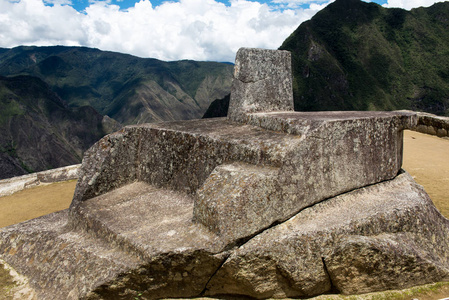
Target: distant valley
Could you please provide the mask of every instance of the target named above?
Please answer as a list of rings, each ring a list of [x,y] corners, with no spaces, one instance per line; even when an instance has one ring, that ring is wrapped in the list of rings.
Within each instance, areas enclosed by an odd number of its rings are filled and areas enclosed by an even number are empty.
[[[229,64],[210,62],[182,61],[166,62],[155,59],[134,57],[130,55],[82,47],[65,47],[61,46],[47,47],[27,47],[23,46],[11,49],[0,49],[0,75],[4,76],[25,75],[33,76],[41,79],[71,107],[79,107],[90,105],[101,114],[107,115],[125,125],[161,121],[200,118],[214,99],[220,98],[229,93],[232,80],[233,65]]]
[[[0,49],[0,126],[2,134],[0,138],[0,179],[81,162],[83,152],[104,135],[118,129],[124,125],[163,121],[201,118],[212,101],[229,93],[232,80],[233,65],[226,63],[186,61],[165,62],[154,59],[146,59],[123,54],[82,47],[23,47],[9,49]]]
[[[232,64],[210,62],[182,61],[168,62],[82,47],[39,47],[24,46],[11,49],[0,49],[0,91],[0,178],[23,174],[80,162],[84,151],[98,139],[124,125],[219,116],[226,116],[233,71]],[[336,0],[318,13],[312,19],[301,24],[279,48],[292,51],[293,84],[295,109],[301,111],[344,110],[387,110],[408,109],[449,116],[449,1],[437,3],[427,8],[418,8],[408,11],[401,9],[387,9],[377,4],[354,0]]]
[[[9,78],[0,76],[0,126],[1,130],[0,141],[0,178],[7,178],[17,175],[79,163],[82,158],[83,152],[104,135],[120,128],[120,124],[108,117],[100,114],[90,106],[86,106],[75,108],[68,107],[57,94],[53,92],[47,84],[40,79],[32,76],[21,75]]]

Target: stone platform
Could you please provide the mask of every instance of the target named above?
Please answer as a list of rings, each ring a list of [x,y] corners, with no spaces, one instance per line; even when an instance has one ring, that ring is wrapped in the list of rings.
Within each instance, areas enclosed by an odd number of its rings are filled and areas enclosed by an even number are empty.
[[[248,124],[236,123],[223,118],[131,126],[102,140],[87,152],[71,209],[75,212],[79,203],[134,181],[141,181],[155,186],[185,193],[195,198],[194,220],[201,223],[228,241],[246,238],[275,223],[284,221],[304,208],[326,199],[351,190],[393,178],[398,174],[402,163],[402,130],[411,127],[415,119],[413,114],[398,112],[343,112],[321,113],[278,112],[250,114]]]
[[[72,204],[68,210],[2,229],[0,233],[0,258],[29,280],[39,299],[150,299],[223,295],[262,298],[306,297],[336,291],[348,294],[407,287],[437,281],[449,280],[449,221],[439,214],[425,192],[402,169],[402,130],[416,127],[416,114],[411,112],[329,112],[307,113],[291,111],[291,81],[281,70],[289,70],[289,54],[283,51],[244,49],[237,54],[235,83],[231,96],[231,115],[225,118],[129,126],[102,139],[86,152]],[[258,100],[250,99],[255,89]]]

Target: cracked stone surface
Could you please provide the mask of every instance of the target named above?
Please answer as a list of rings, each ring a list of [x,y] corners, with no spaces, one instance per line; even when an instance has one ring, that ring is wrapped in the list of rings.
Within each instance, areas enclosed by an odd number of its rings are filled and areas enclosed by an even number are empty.
[[[238,295],[245,295],[257,298],[278,298],[312,296],[329,292],[332,287],[343,294],[357,294],[389,289],[399,289],[431,282],[449,280],[449,221],[439,213],[421,186],[417,185],[408,173],[403,173],[395,179],[350,192],[327,200],[302,211],[289,220],[263,232],[235,250],[208,284],[206,295],[217,295],[231,292]]]
[[[136,182],[84,202],[76,213],[79,224],[67,225],[67,210],[3,229],[1,233],[0,251],[2,258],[22,274],[30,278],[30,285],[34,288],[39,299],[52,299],[56,297],[70,299],[127,299],[138,296],[147,299],[228,295],[244,295],[257,298],[277,298],[311,296],[333,291],[349,294],[401,288],[437,281],[449,280],[449,221],[438,212],[425,192],[406,172],[391,180],[356,190],[327,200],[303,210],[292,218],[229,247],[221,238],[200,224],[192,222],[193,199],[185,195],[151,186],[142,182]]]
[[[394,178],[400,170],[402,162],[402,130],[413,125],[416,116],[410,113],[390,112],[338,112],[312,115],[308,113],[279,112],[251,114],[252,121],[247,124],[239,124],[223,118],[131,126],[102,139],[86,153],[70,211],[75,211],[82,202],[135,181],[141,181],[157,187],[185,193],[193,197],[195,201],[194,219],[228,241],[245,238],[275,223],[285,221],[304,208],[336,195],[371,184]],[[276,130],[276,124],[283,123],[284,132]],[[248,195],[259,195],[252,200],[248,200]],[[250,219],[252,224],[242,226]],[[259,119],[259,126],[254,126]]]
[[[67,227],[68,211],[64,210],[56,213],[0,229],[0,256],[20,274],[29,279],[29,284],[35,291],[38,299],[77,299],[93,288],[116,277],[118,274],[127,272],[138,267],[143,262],[136,257],[118,249],[102,240],[97,239],[85,232],[72,230]]]
[[[293,112],[289,52],[242,48],[237,56],[231,117],[225,118],[129,126],[100,140],[85,154],[73,200],[69,209],[0,230],[0,259],[27,278],[38,299],[134,299],[182,298],[224,295],[240,297],[275,298],[313,296],[334,290],[347,294],[393,289],[431,282],[449,280],[449,221],[438,212],[425,192],[402,169],[402,130],[416,127],[418,117],[412,112],[329,112],[309,113]]]

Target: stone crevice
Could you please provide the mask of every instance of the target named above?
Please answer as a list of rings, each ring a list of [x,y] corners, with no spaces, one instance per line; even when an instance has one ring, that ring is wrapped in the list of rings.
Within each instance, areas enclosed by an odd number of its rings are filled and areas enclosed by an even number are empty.
[[[250,243],[254,239],[266,232],[274,228],[287,222],[291,219],[295,217],[305,210],[311,209],[324,203],[336,197],[334,196],[324,199],[317,203],[312,204],[303,208],[302,208],[285,219],[281,220],[276,220],[270,225],[261,229],[254,233],[245,237],[240,238],[227,244],[224,248],[220,253],[231,251],[239,248],[245,246],[243,245]],[[354,192],[362,189],[366,189],[377,186],[379,184],[385,183],[392,182],[400,175],[406,173],[402,168],[397,175],[393,179],[384,180],[378,183],[374,184],[367,185],[363,187],[349,190],[338,195],[339,196],[343,196],[348,195]],[[323,262],[324,265],[324,259]]]
[[[207,293],[208,287],[209,284],[217,273],[221,270],[223,266],[227,261],[231,255],[233,253],[230,251],[223,251],[224,255],[223,259],[221,263],[217,268],[212,274],[209,278],[204,286],[204,288],[198,296],[199,297],[203,297]]]
[[[268,80],[270,78],[263,78],[255,80],[242,80],[241,78],[237,78],[239,79],[235,79],[242,83],[247,84],[257,83],[259,82]]]
[[[336,287],[333,282],[333,280],[330,272],[329,271],[327,266],[325,257],[322,256],[321,258],[324,272],[328,278],[330,285],[329,293],[340,293],[340,292]]]
[[[241,238],[228,244],[224,249],[224,251],[231,251],[237,248],[241,247],[256,237],[269,230],[287,221],[289,218],[288,219],[281,221],[276,221],[271,224],[271,225],[259,230],[259,231],[246,237]]]
[[[285,219],[281,220],[277,220],[270,225],[258,231],[257,232],[246,237],[241,238],[229,244],[225,247],[224,251],[229,251],[243,246],[248,243],[253,239],[267,231],[272,229],[279,225],[281,225],[287,222],[291,219],[295,217],[303,211],[310,209],[319,205],[336,197],[335,196],[331,196],[317,203],[312,204],[303,208],[302,208]],[[371,186],[375,186],[382,183],[392,182],[400,175],[406,173],[402,168],[397,175],[393,179],[384,180],[378,183],[374,184],[367,185],[363,187],[349,190],[338,195],[338,196],[342,196],[350,194],[358,190],[370,188]]]

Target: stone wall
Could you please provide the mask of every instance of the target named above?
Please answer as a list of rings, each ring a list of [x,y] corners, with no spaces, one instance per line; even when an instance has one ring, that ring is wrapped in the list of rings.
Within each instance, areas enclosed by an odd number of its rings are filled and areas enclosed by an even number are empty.
[[[435,135],[439,137],[449,137],[449,117],[444,117],[422,112],[417,112],[418,120],[418,126],[413,130],[426,134]]]
[[[68,166],[50,170],[15,177],[2,180],[0,180],[0,197],[13,194],[14,193],[30,187],[36,186],[42,184],[46,184],[70,180],[78,178],[78,172],[82,164],[78,164],[76,165]]]

